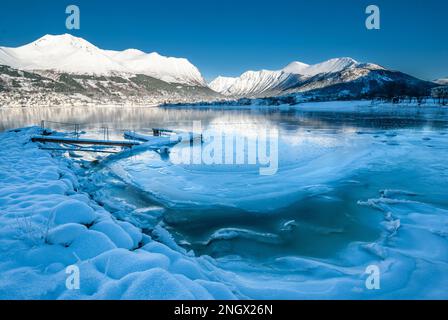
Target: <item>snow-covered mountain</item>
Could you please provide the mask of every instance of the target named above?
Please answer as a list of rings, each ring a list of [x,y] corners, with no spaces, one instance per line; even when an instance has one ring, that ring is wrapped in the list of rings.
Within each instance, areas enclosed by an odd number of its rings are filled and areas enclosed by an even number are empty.
[[[114,73],[110,75],[79,74],[48,70],[27,71],[15,69],[11,67],[0,65],[0,108],[6,106],[12,107],[65,106],[129,105],[139,105],[143,106],[167,103],[189,103],[203,101],[213,101],[223,98],[220,94],[204,86],[169,83],[144,74]]]
[[[299,94],[314,97],[318,96],[327,99],[354,98],[397,95],[416,95],[427,94],[432,87],[436,86],[435,83],[424,81],[400,72],[386,69],[376,64],[370,63],[361,63],[351,58],[345,57],[328,60],[314,65],[310,65],[296,61],[291,63],[281,70],[273,71],[266,70],[245,72],[240,77],[232,78],[218,78],[209,84],[210,88],[224,95],[232,97],[247,97],[251,98],[281,96],[291,94]],[[438,83],[443,84],[442,80]]]
[[[416,94],[422,95],[437,84],[420,80],[397,71],[388,70],[376,64],[358,62],[351,58],[338,58],[311,65],[295,61],[280,70],[248,71],[236,78],[218,77],[207,85],[199,70],[186,59],[165,57],[155,53],[147,53],[134,49],[118,51],[100,49],[84,39],[66,34],[62,35],[47,35],[29,44],[16,48],[0,47],[0,105],[44,105],[65,104],[69,102],[86,104],[155,104],[169,102],[213,101],[222,99],[267,97],[291,95],[306,95],[312,98],[338,99],[343,98],[364,98],[382,96]],[[438,84],[447,84],[447,79],[439,79]]]
[[[360,63],[351,58],[344,57],[333,59],[313,65],[309,65],[301,62],[295,61],[291,63],[281,70],[275,71],[264,70],[258,71],[250,71],[243,73],[240,77],[232,78],[219,77],[209,84],[210,88],[222,94],[229,96],[246,96],[253,97],[280,94],[283,91],[297,87],[300,83],[304,83],[318,75],[331,75],[345,70],[349,70],[353,71],[350,77],[350,81],[355,80],[357,75],[361,76],[365,73],[361,70],[367,70],[371,71],[378,70],[385,70],[381,66],[373,64],[368,64]]]
[[[0,47],[0,65],[6,65],[16,69],[29,71],[40,70],[50,70],[78,74],[101,75],[109,75],[116,73],[143,74],[166,82],[202,86],[206,86],[206,82],[197,68],[186,59],[180,58],[165,57],[155,53],[148,54],[138,50],[132,49],[121,51],[104,50],[97,47],[85,40],[68,34],[62,35],[47,35],[29,44],[16,48]]]

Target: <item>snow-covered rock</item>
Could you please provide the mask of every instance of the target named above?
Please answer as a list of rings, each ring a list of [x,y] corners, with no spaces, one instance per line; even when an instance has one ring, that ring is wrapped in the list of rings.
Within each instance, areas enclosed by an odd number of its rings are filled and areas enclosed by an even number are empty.
[[[74,240],[78,238],[79,236],[87,231],[87,227],[83,225],[76,223],[69,223],[58,226],[54,228],[48,233],[46,241],[51,244],[56,244],[64,246],[68,246],[72,244]]]
[[[93,230],[99,231],[107,235],[114,243],[118,248],[133,249],[134,243],[132,239],[127,232],[116,223],[112,221],[102,221],[94,225],[90,228]]]
[[[75,223],[87,225],[92,224],[97,217],[91,207],[84,203],[76,200],[70,200],[63,202],[54,208],[52,215],[55,224],[60,225],[70,223]]]

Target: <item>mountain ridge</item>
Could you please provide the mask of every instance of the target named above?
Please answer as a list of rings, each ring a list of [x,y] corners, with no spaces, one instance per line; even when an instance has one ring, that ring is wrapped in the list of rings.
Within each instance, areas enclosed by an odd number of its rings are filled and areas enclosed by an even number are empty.
[[[299,78],[303,79],[323,73],[333,73],[360,64],[355,60],[348,57],[331,59],[317,64],[311,65],[298,61],[294,61],[290,63],[282,69],[278,70],[270,70],[246,71],[238,77],[219,77],[209,83],[210,88],[222,94],[230,96],[241,96],[255,94],[261,94],[269,92],[274,92],[285,87],[286,83],[294,82],[294,80],[299,81]],[[222,87],[223,79],[226,79],[226,87]],[[382,67],[374,65],[378,68]]]
[[[348,93],[353,96],[368,95],[371,88],[375,88],[375,92],[382,89],[386,92],[386,87],[390,87],[390,83],[397,82],[402,87],[412,87],[415,91],[419,85],[427,89],[433,86],[431,82],[424,81],[400,72],[387,69],[377,64],[359,62],[349,57],[332,59],[312,65],[297,61],[292,62],[282,69],[278,70],[245,71],[241,76],[232,78],[225,78],[227,86],[223,86],[223,77],[219,77],[208,84],[210,88],[226,96],[239,98],[244,97],[255,98],[268,97],[293,93],[309,94],[311,91],[318,94],[319,90],[327,92],[326,87],[335,86],[344,87],[340,94],[344,95]],[[412,89],[406,88],[407,92]]]
[[[144,74],[166,82],[190,85],[206,86],[206,83],[198,68],[184,58],[165,57],[155,52],[145,53],[137,49],[130,49],[119,51],[101,49],[84,39],[67,34],[61,35],[46,35],[28,44],[16,48],[0,47],[0,64],[27,71],[44,70],[50,70],[80,74],[103,75],[109,75],[115,72],[138,74]]]

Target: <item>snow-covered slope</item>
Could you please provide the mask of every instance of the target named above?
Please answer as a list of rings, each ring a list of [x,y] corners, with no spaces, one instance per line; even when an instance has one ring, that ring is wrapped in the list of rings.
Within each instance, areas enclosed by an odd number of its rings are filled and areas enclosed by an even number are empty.
[[[335,58],[337,59],[332,59],[324,62],[309,66],[310,67],[306,68],[302,74],[306,76],[313,76],[318,74],[327,73],[332,73],[336,72],[356,66],[358,62],[350,58]]]
[[[25,71],[6,66],[0,65],[0,106],[7,106],[14,107],[60,105],[66,106],[83,105],[149,105],[167,103],[189,103],[201,101],[212,101],[223,97],[206,86],[190,85],[166,82],[147,75],[140,74],[116,73],[109,75],[94,75],[59,72],[51,70]]]
[[[306,70],[311,66],[309,65],[298,61],[294,61],[284,68],[281,70],[287,73],[298,74],[305,74]]]
[[[446,78],[438,79],[434,81],[435,83],[443,85],[448,85],[448,77]]]
[[[82,74],[107,75],[117,72],[147,75],[166,82],[192,85],[207,86],[199,70],[186,59],[165,57],[155,53],[147,54],[141,51],[133,49],[122,51],[103,50],[83,39],[67,34],[62,35],[47,35],[29,44],[16,48],[0,47],[0,63],[21,70],[52,70],[71,73]]]
[[[210,81],[209,87],[213,90],[217,92],[224,92],[228,90],[235,82],[237,78],[219,76],[211,82]]]
[[[301,62],[295,61],[291,63],[281,70],[275,71],[264,70],[258,71],[250,71],[243,73],[240,77],[234,78],[229,78],[219,77],[210,83],[210,88],[222,94],[230,96],[259,96],[279,93],[279,91],[285,90],[296,86],[300,83],[304,82],[313,77],[319,75],[334,74],[346,70],[354,70],[358,68],[373,70],[382,70],[383,68],[374,64],[362,64],[351,58],[341,58],[331,59],[327,61],[313,65],[309,65]]]
[[[148,54],[135,49],[130,49],[123,51],[108,51],[107,54],[114,60],[124,67],[126,71],[137,74],[144,74],[171,83],[184,83],[194,85],[206,86],[206,83],[199,70],[186,59],[180,58],[165,57],[155,52]]]
[[[332,73],[336,72],[358,65],[358,62],[351,58],[346,57],[342,58],[331,59],[327,61],[313,65],[308,65],[301,62],[294,61],[287,66],[282,71],[289,73],[297,74],[305,76],[314,76],[318,74],[327,73]]]
[[[297,82],[296,76],[280,71],[260,70],[262,71],[248,71],[237,78],[218,78],[211,82],[209,86],[214,90],[222,94],[230,96],[256,96],[260,94],[275,93],[279,92],[283,89],[288,87],[288,84]]]

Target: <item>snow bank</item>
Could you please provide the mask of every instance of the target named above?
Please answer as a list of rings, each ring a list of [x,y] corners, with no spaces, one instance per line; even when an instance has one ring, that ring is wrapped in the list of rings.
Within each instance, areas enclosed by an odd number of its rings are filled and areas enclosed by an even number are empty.
[[[205,260],[206,268],[202,266],[201,260],[176,251],[161,243],[157,243],[128,222],[118,221],[105,210],[89,199],[88,195],[77,191],[78,181],[70,168],[71,162],[57,157],[53,158],[30,141],[30,136],[38,132],[39,128],[29,128],[0,134],[4,147],[0,152],[0,274],[0,299],[222,299],[241,297],[240,293],[220,284],[219,273],[213,274],[212,270],[217,268]],[[66,286],[66,267],[74,264],[80,268],[80,290],[69,290]]]

